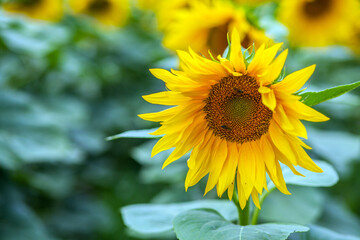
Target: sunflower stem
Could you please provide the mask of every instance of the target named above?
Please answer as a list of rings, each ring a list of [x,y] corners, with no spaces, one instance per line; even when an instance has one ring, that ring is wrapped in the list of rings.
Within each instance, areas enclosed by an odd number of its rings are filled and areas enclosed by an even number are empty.
[[[239,201],[237,193],[237,191],[234,191],[233,197],[232,200],[236,207],[238,211],[238,221],[239,225],[246,226],[244,225],[249,225],[250,209],[249,204],[246,204],[245,208],[243,209],[242,210],[239,204]]]
[[[257,224],[260,211],[260,209],[256,207],[255,208],[252,216],[251,225],[255,225]],[[274,191],[275,190],[275,186],[274,188],[272,188],[268,191],[261,195],[259,201],[261,207],[264,201],[270,193]]]

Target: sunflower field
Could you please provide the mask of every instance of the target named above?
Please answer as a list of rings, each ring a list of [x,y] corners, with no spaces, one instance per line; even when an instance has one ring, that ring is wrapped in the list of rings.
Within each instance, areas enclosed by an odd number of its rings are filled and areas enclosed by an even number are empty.
[[[225,240],[360,240],[360,0],[55,0],[0,0],[0,240]]]

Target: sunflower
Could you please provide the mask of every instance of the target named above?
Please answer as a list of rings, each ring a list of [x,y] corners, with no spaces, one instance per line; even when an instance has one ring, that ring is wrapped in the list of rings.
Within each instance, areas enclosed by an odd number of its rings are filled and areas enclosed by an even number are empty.
[[[236,28],[239,33],[241,38],[245,40],[242,45],[245,48],[249,48],[254,42],[256,47],[258,47],[263,43],[267,43],[270,41],[261,30],[257,30],[247,22],[244,11],[228,1],[220,0],[209,2],[194,2],[187,8],[177,12],[173,19],[166,28],[167,30],[164,34],[164,46],[173,50],[186,50],[189,45],[193,50],[209,57],[208,50],[209,48],[215,56],[223,53],[227,46],[227,32],[229,32]],[[257,38],[251,39],[255,32],[261,32],[261,34],[256,34]]]
[[[351,33],[350,22],[354,19],[356,10],[358,8],[358,4],[357,0],[283,0],[280,5],[279,12],[279,19],[289,28],[289,37],[292,43],[296,45],[307,46],[322,46],[331,45],[344,42],[350,37]]]
[[[165,82],[168,90],[142,97],[147,101],[154,104],[175,106],[159,112],[138,115],[144,120],[160,122],[162,126],[152,135],[164,135],[153,148],[152,156],[171,148],[175,148],[164,163],[163,168],[175,161],[185,154],[191,151],[190,157],[187,163],[189,169],[185,181],[185,188],[195,185],[199,180],[208,175],[205,194],[216,186],[219,198],[227,190],[229,198],[232,198],[235,182],[239,196],[240,207],[244,208],[251,194],[256,207],[260,208],[258,197],[266,186],[266,172],[278,189],[285,194],[290,194],[287,189],[279,162],[286,164],[296,175],[302,175],[293,167],[297,165],[314,172],[323,172],[312,160],[302,148],[310,148],[298,137],[307,138],[306,129],[300,120],[319,122],[329,120],[326,116],[300,102],[300,96],[294,95],[314,72],[315,66],[313,65],[286,76],[282,81],[278,80],[288,53],[285,49],[275,60],[274,58],[282,44],[276,44],[268,48],[263,44],[256,51],[251,62],[244,61],[244,56],[241,50],[239,33],[235,29],[232,33],[229,60],[218,55],[218,60],[211,60],[199,55],[189,48],[189,52],[177,51],[183,71],[151,69],[152,74]]]
[[[352,28],[351,32],[351,36],[347,42],[344,43],[351,48],[354,52],[355,54],[360,55],[360,9],[359,9],[357,14],[357,18],[351,24],[351,28]]]
[[[3,4],[3,9],[9,12],[25,14],[29,17],[36,19],[51,21],[57,21],[62,17],[63,13],[63,5],[61,0],[17,0],[19,1],[14,1]]]
[[[241,4],[250,5],[258,5],[266,3],[273,1],[275,0],[236,0],[234,1]]]
[[[83,1],[75,0],[70,0],[70,6],[75,13],[79,13],[91,16],[95,18],[103,24],[105,25],[118,26],[124,25],[126,21],[129,14],[130,8],[128,0],[81,0]]]

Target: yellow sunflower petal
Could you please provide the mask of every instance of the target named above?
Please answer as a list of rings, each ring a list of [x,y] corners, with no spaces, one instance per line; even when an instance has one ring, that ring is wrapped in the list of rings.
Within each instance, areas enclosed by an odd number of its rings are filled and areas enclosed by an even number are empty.
[[[213,159],[213,164],[216,166],[213,166],[211,171],[210,172],[207,183],[205,191],[205,195],[206,194],[212,189],[213,189],[218,182],[224,163],[227,158],[228,151],[228,147],[226,141],[220,140],[218,140],[219,144],[218,148],[215,149],[215,153]]]
[[[315,64],[308,67],[295,72],[287,76],[280,82],[272,86],[275,87],[273,88],[280,89],[289,93],[293,93],[299,90],[306,82],[311,76],[315,70],[316,65]]]
[[[255,157],[250,143],[244,143],[239,150],[240,155],[239,156],[238,171],[240,172],[241,178],[241,182],[243,186],[244,190],[245,197],[248,198],[250,195],[255,183],[256,171],[256,166]]]
[[[220,197],[234,180],[236,171],[237,164],[238,152],[237,147],[235,143],[230,143],[229,141],[228,146],[228,153],[227,158],[224,164],[220,174],[218,183],[217,188],[218,197],[219,195]]]
[[[185,102],[189,101],[189,98],[178,92],[164,91],[165,92],[161,92],[143,96],[144,99],[149,102],[154,104],[169,105],[178,105]]]
[[[230,57],[230,61],[233,65],[234,69],[238,72],[245,73],[246,71],[246,67],[244,61],[243,55],[241,50],[241,46],[239,43],[241,42],[238,30],[236,28],[232,31],[231,38],[231,42]]]
[[[271,88],[270,91],[265,93],[263,93],[261,94],[262,98],[262,103],[272,111],[274,111],[277,103],[276,100],[276,98],[273,90]]]

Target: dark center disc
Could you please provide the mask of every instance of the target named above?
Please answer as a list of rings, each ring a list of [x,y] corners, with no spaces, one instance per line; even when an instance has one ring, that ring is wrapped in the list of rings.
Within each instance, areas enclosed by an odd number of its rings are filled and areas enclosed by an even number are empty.
[[[331,9],[332,3],[333,0],[310,0],[306,2],[303,7],[303,11],[307,17],[312,18],[318,18],[323,16],[324,15]]]
[[[259,139],[263,134],[267,133],[272,117],[272,111],[265,106],[262,102],[261,95],[258,91],[259,87],[255,78],[246,75],[237,77],[231,76],[221,79],[218,83],[213,85],[207,98],[204,100],[206,104],[203,110],[206,114],[205,120],[207,120],[209,129],[217,136],[228,141],[241,143],[253,141]]]

